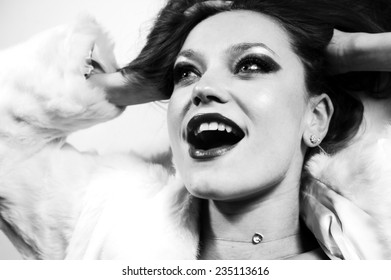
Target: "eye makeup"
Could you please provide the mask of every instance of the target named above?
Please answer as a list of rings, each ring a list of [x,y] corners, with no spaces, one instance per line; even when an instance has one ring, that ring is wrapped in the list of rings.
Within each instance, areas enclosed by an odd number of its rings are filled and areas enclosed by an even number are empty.
[[[265,75],[275,73],[279,71],[281,67],[270,55],[264,53],[270,51],[273,55],[277,55],[269,48],[265,48],[263,44],[259,43],[241,43],[229,47],[225,55],[228,62],[228,68],[233,74],[243,78],[251,78],[258,74],[261,75]],[[173,74],[174,85],[187,86],[198,80],[206,69],[204,64],[205,57],[198,52],[191,50],[187,50],[180,53],[182,57],[178,59],[179,61],[174,65]],[[202,66],[198,66],[200,62]]]
[[[267,74],[274,73],[280,70],[281,66],[273,59],[269,56],[264,54],[254,53],[250,53],[245,55],[241,56],[233,62],[232,68],[232,72],[236,75],[257,74]]]
[[[189,62],[181,61],[183,62],[179,62],[174,66],[173,73],[174,84],[177,85],[179,84],[184,85],[188,85],[199,78],[201,74],[197,67],[193,64]]]

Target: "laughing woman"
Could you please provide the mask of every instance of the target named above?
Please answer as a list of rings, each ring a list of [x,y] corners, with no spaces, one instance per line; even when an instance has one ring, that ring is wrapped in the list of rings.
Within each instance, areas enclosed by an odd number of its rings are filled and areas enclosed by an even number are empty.
[[[1,76],[2,127],[1,131],[0,210],[3,229],[27,258],[228,259],[314,259],[331,258],[387,258],[389,250],[381,247],[388,231],[373,205],[361,203],[368,195],[354,179],[355,174],[370,175],[359,163],[351,167],[352,160],[343,162],[347,174],[340,174],[334,162],[343,152],[352,154],[375,129],[373,114],[364,112],[362,103],[381,115],[378,120],[387,119],[386,100],[374,101],[375,97],[387,97],[387,76],[375,72],[328,76],[326,55],[336,49],[330,43],[334,28],[347,32],[384,32],[389,27],[381,24],[381,13],[371,13],[366,4],[353,9],[349,3],[333,1],[183,1],[171,0],[160,13],[140,55],[126,67],[117,72],[108,40],[96,24],[88,18],[69,29],[52,31],[31,42],[29,52],[10,50],[6,57],[23,54],[30,63],[21,69],[7,64]],[[63,142],[72,131],[115,117],[126,106],[170,98],[167,118],[174,166],[164,166],[127,155],[111,157],[80,153]],[[304,163],[312,156],[302,192],[302,215],[315,237],[300,220],[299,194]],[[351,230],[363,228],[367,235],[356,237]],[[85,58],[93,46],[95,51],[84,69]],[[380,235],[376,229],[368,230],[367,225],[383,228]],[[55,61],[44,59],[52,52]],[[329,181],[330,171],[335,181]]]

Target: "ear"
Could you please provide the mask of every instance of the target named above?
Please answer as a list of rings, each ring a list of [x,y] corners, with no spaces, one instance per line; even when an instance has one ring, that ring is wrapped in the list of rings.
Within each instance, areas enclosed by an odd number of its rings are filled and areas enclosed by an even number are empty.
[[[309,106],[309,110],[307,116],[306,126],[304,130],[303,136],[303,140],[307,147],[314,147],[320,144],[326,135],[328,131],[329,125],[334,109],[333,105],[330,98],[325,92],[320,95],[310,97]]]

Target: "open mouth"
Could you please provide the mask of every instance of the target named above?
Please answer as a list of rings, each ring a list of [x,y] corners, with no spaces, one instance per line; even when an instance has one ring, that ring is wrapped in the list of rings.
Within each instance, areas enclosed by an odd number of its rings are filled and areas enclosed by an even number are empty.
[[[197,115],[190,120],[187,127],[187,140],[190,145],[190,155],[194,158],[209,158],[219,156],[230,150],[239,142],[243,139],[245,135],[243,131],[236,123],[220,114],[215,113],[209,114]]]

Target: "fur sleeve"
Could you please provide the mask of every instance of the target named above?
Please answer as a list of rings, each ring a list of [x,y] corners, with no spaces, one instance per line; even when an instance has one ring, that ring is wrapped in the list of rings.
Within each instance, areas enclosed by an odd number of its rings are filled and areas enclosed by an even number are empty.
[[[84,77],[85,69],[85,59],[93,46],[95,55],[106,71],[115,71],[116,63],[113,54],[113,46],[108,36],[91,17],[82,17],[71,25],[58,27],[38,35],[27,42],[0,52],[0,218],[0,226],[25,258],[39,258],[60,259],[65,257],[66,249],[82,207],[86,187],[91,180],[92,173],[97,169],[96,156],[80,153],[64,142],[65,136],[74,131],[115,117],[120,113],[119,109],[107,102],[103,91],[98,88],[93,88]]]
[[[106,101],[104,92],[88,83],[83,74],[86,70],[86,58],[93,47],[95,57],[104,67],[107,72],[114,72],[116,68],[116,63],[113,53],[113,45],[108,35],[92,18],[86,16],[80,18],[71,25],[58,27],[39,34],[28,41],[0,53],[0,117],[1,121],[0,134],[1,143],[34,145],[42,141],[48,142],[56,138],[65,136],[71,132],[115,117],[120,113],[120,109]]]

